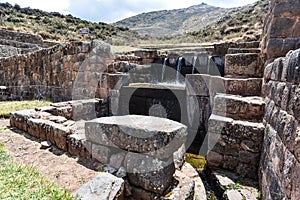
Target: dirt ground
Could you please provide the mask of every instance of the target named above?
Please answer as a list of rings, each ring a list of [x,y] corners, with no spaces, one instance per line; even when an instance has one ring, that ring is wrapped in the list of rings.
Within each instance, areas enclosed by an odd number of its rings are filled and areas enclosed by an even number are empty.
[[[19,162],[30,166],[34,166],[40,173],[54,182],[59,186],[64,188],[71,193],[79,189],[82,185],[90,180],[95,177],[97,173],[94,169],[98,169],[99,164],[90,160],[85,160],[73,157],[64,152],[59,150],[55,147],[45,150],[40,149],[41,146],[40,141],[21,131],[13,128],[9,127],[9,120],[4,119],[0,119],[0,142],[4,144],[6,148],[10,153]]]

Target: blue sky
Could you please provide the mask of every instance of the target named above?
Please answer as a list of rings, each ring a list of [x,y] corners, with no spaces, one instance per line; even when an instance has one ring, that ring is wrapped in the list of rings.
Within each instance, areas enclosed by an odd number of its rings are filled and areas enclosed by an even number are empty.
[[[15,3],[20,5],[22,7],[27,7],[36,8],[47,11],[55,11],[60,12],[66,14],[71,14],[78,17],[91,21],[111,23],[143,12],[147,12],[157,10],[172,9],[189,7],[190,6],[200,4],[203,2],[212,5],[222,7],[236,7],[248,4],[254,3],[256,0],[188,0],[50,0],[0,0],[1,3],[8,2],[14,5]]]

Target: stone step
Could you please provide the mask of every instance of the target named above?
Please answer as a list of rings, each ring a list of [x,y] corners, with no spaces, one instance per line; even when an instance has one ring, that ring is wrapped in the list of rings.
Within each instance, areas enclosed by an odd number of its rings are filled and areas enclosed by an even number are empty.
[[[207,166],[214,168],[221,168],[229,170],[253,179],[257,179],[257,176],[263,140],[264,132],[265,127],[264,127],[263,123],[245,121],[239,120],[235,120],[231,118],[212,114],[209,120],[208,125],[208,132],[206,137],[205,144],[207,143],[207,149],[211,150],[207,153]]]
[[[228,54],[232,54],[245,53],[260,53],[261,51],[261,49],[259,48],[229,48],[227,52]]]
[[[226,117],[230,117],[237,120],[246,120],[250,121],[261,122],[264,116],[265,104],[262,97],[256,97],[258,96],[250,97],[244,97],[236,95],[224,94],[217,94],[215,97],[214,101],[213,114],[222,116]]]
[[[237,174],[224,170],[211,170],[207,168],[204,170],[204,174],[208,181],[211,187],[212,188],[213,188],[215,193],[219,199],[232,200],[255,200],[259,197],[258,182],[250,179],[242,178]]]
[[[187,95],[194,96],[213,96],[218,93],[223,93],[235,95],[246,96],[261,96],[262,78],[233,78],[227,77],[213,76],[202,74],[195,74],[186,76],[186,81]]]
[[[260,58],[258,53],[238,53],[236,54],[227,54],[225,57],[225,76],[249,77],[262,77],[263,75],[263,68],[261,63]]]

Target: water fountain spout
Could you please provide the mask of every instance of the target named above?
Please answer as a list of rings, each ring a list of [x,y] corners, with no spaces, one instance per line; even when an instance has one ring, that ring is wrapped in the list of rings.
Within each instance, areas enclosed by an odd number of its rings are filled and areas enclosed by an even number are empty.
[[[164,58],[163,66],[162,69],[162,73],[161,82],[165,81],[164,80],[164,77],[167,64],[168,58]]]
[[[183,62],[182,64],[183,60],[183,57],[179,57],[178,60],[177,68],[176,77],[176,82],[179,83],[180,73],[181,69]]]

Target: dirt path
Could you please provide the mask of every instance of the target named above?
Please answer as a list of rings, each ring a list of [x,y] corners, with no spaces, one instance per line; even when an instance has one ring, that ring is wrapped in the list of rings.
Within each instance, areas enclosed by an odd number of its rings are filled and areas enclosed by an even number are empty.
[[[1,119],[0,122],[0,142],[3,143],[12,156],[14,156],[18,162],[23,163],[27,165],[33,166],[39,170],[44,176],[48,178],[54,182],[59,186],[65,188],[68,192],[73,192],[79,188],[85,183],[93,178],[97,175],[97,171],[91,170],[98,167],[97,163],[72,157],[61,151],[53,147],[47,150],[40,149],[41,146],[39,141],[25,133],[10,127],[9,126],[9,120],[5,120]]]

